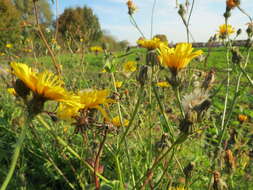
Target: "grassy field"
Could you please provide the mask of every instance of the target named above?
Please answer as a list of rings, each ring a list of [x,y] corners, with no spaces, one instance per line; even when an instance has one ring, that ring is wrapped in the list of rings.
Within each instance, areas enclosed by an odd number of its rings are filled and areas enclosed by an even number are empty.
[[[148,71],[148,79],[143,89],[137,81],[139,70],[146,60],[145,49],[132,49],[126,57],[123,52],[113,54],[114,58],[110,57],[110,62],[115,68],[112,73],[102,71],[106,62],[104,54],[95,55],[89,53],[83,57],[78,54],[69,54],[57,55],[57,60],[62,66],[62,77],[68,89],[76,92],[82,89],[110,89],[110,97],[116,99],[117,102],[105,108],[111,117],[117,116],[119,108],[124,119],[131,120],[139,101],[141,101],[131,127],[111,127],[105,137],[104,130],[94,124],[85,128],[82,133],[76,131],[76,125],[56,118],[55,114],[57,103],[46,103],[45,110],[30,123],[13,178],[7,189],[56,189],[94,189],[95,180],[91,169],[94,164],[94,159],[98,153],[102,143],[103,147],[100,157],[100,163],[97,171],[107,179],[99,178],[101,189],[157,189],[166,190],[170,187],[183,187],[193,190],[214,189],[215,180],[219,180],[218,184],[229,189],[244,190],[253,188],[253,139],[253,89],[248,80],[240,71],[237,66],[231,63],[231,53],[229,52],[230,65],[229,86],[226,86],[228,73],[228,69],[225,48],[214,48],[206,63],[194,59],[184,72],[184,79],[181,94],[181,98],[193,91],[197,83],[201,83],[211,68],[215,73],[215,81],[209,93],[211,105],[201,122],[196,122],[185,139],[178,139],[178,143],[175,147],[169,131],[172,129],[174,136],[178,137],[183,133],[179,126],[182,120],[179,107],[175,94],[171,86],[162,88],[155,86],[157,82],[166,80],[170,74],[169,70],[157,65],[152,66]],[[8,171],[13,151],[20,133],[24,120],[24,106],[20,99],[7,92],[7,88],[12,86],[10,75],[4,76],[0,83],[0,175],[0,183],[3,181]],[[54,70],[50,56],[36,58],[30,57],[25,57],[18,60],[40,70]],[[123,64],[128,60],[137,61],[137,70],[127,77],[123,71]],[[222,118],[226,95],[228,95],[225,122],[227,126],[223,139],[219,142],[220,135],[222,131]],[[253,55],[251,51],[246,72],[253,79]],[[158,163],[155,168],[151,170],[152,165],[162,152],[170,150]],[[123,82],[116,93],[113,82],[114,78]],[[99,123],[103,123],[103,117],[98,113],[93,117]],[[243,122],[238,119],[239,114],[247,115],[247,120]],[[1,58],[1,66],[6,67],[8,60]],[[238,80],[241,80],[238,93],[236,87]],[[228,149],[233,153],[233,158],[229,157]],[[207,55],[207,49],[203,49],[205,55]]]

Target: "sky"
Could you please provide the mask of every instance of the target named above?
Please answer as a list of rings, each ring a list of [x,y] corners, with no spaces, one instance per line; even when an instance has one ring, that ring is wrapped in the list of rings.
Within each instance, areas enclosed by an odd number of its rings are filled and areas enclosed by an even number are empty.
[[[128,40],[133,46],[136,42],[136,41],[141,35],[131,23],[129,19],[128,10],[126,4],[126,0],[58,0],[58,14],[61,14],[65,8],[83,6],[85,5],[92,8],[95,14],[99,18],[100,24],[102,29],[107,31],[119,40]],[[190,24],[190,30],[196,42],[205,42],[213,35],[217,32],[219,25],[224,24],[224,19],[223,14],[225,10],[225,0],[195,0],[195,4]],[[170,42],[182,42],[186,41],[186,30],[177,12],[176,4],[176,0],[156,0],[153,24],[153,34],[165,34]],[[151,14],[154,0],[132,0],[137,5],[138,9],[134,16],[135,20],[147,39],[151,37]],[[250,21],[247,17],[241,13],[238,9],[233,9],[229,22],[235,29],[242,28],[245,32],[246,24]],[[253,13],[253,0],[241,0],[241,7],[248,13]],[[244,31],[240,38],[241,39],[246,39],[246,34]],[[55,13],[55,3],[51,6]],[[182,3],[186,0],[177,0]]]

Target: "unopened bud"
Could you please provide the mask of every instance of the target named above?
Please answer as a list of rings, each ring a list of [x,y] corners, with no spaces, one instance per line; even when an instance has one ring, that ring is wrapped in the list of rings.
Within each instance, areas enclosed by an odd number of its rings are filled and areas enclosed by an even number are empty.
[[[185,8],[183,4],[180,4],[179,7],[178,13],[184,20],[186,12]]]
[[[234,47],[234,49],[233,47],[231,51],[232,55],[232,62],[235,64],[240,64],[243,59],[243,55],[241,53],[239,49]]]
[[[242,32],[241,28],[237,30],[237,34],[235,35],[239,36]]]
[[[138,74],[137,79],[141,85],[142,87],[144,85],[148,78],[148,66],[146,65],[144,65],[140,67],[139,76]]]
[[[190,162],[184,169],[184,171],[183,169],[186,178],[188,179],[192,177],[194,166],[195,168],[195,163],[194,162]]]

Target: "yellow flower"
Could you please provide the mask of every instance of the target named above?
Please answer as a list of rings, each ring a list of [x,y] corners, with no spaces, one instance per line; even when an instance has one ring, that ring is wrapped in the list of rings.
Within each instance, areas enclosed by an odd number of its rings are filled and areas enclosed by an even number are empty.
[[[14,88],[8,88],[7,90],[9,94],[16,96],[17,96],[17,94]]]
[[[64,101],[68,101],[70,94],[62,87],[64,83],[63,82],[59,77],[54,75],[54,74],[47,71],[40,73],[33,72],[32,69],[25,64],[14,62],[12,62],[11,65],[14,75],[16,75],[24,84],[24,85],[32,91],[36,97],[41,98],[45,100],[49,100]]]
[[[108,103],[113,103],[114,101],[112,99],[108,98],[109,94],[109,90],[100,90],[89,89],[81,91],[78,94],[80,97],[81,104],[85,105],[85,108],[95,108],[96,106],[104,104],[104,105],[108,105]]]
[[[5,54],[6,53],[0,52],[0,56],[4,56]]]
[[[92,46],[90,49],[91,51],[96,53],[101,52],[103,51],[102,47],[98,46]]]
[[[128,73],[136,71],[137,67],[137,63],[133,61],[129,61],[125,63],[123,67],[123,71],[127,73]]]
[[[234,8],[240,4],[240,0],[227,0],[226,3],[227,7],[231,8],[230,9]]]
[[[116,81],[115,84],[116,88],[120,88],[122,86],[123,82],[121,81]]]
[[[167,46],[163,44],[162,44],[158,50],[158,58],[160,62],[163,66],[169,67],[172,72],[177,74],[178,71],[186,67],[191,60],[196,57],[202,54],[204,52],[200,50],[193,52],[192,44],[186,43],[180,43],[176,45],[176,48],[170,48]]]
[[[72,119],[74,118],[72,117],[78,116],[80,110],[95,109],[99,110],[105,118],[105,119],[109,121],[110,120],[108,115],[104,108],[100,106],[102,105],[107,106],[111,103],[115,103],[113,102],[115,101],[107,97],[110,95],[108,90],[101,90],[85,89],[87,90],[80,91],[78,94],[78,100],[74,102],[79,102],[79,105],[75,106],[71,105],[61,104],[60,105],[57,111],[57,114],[59,118],[67,120]]]
[[[118,116],[114,117],[111,121],[111,123],[114,125],[112,126],[119,127],[121,126],[120,118],[121,117]],[[123,126],[128,126],[129,122],[128,120],[123,120]]]
[[[183,187],[171,187],[167,190],[188,190]]]
[[[228,35],[230,35],[234,33],[235,33],[235,29],[230,25],[222,24],[224,25],[220,25],[219,27],[219,31],[217,32],[219,32],[219,36],[222,38],[224,38]]]
[[[138,40],[137,43],[139,46],[145,48],[149,50],[153,50],[160,47],[161,44],[164,44],[164,42],[163,42],[158,38],[154,38],[150,40],[147,40],[142,38]]]
[[[106,69],[104,69],[100,72],[102,73],[106,73],[107,72]]]
[[[162,82],[158,82],[156,85],[159,87],[169,87],[170,86],[168,82],[164,81]]]
[[[240,114],[238,116],[238,120],[242,123],[246,121],[248,118],[246,115]]]
[[[9,49],[13,48],[13,45],[9,43],[7,45],[6,43],[6,48],[10,48]]]
[[[80,103],[79,105],[81,106],[71,106],[64,103],[60,103],[60,104],[57,110],[57,116],[61,119],[65,120],[70,121],[76,116],[77,116],[80,109],[82,109],[82,105]]]

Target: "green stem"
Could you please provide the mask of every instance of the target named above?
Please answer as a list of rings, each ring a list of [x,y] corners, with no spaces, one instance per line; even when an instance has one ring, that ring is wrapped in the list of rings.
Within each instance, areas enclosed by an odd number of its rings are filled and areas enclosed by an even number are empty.
[[[239,67],[241,71],[245,76],[249,82],[252,87],[253,87],[253,81],[252,80],[243,68],[239,65]]]
[[[120,190],[125,189],[124,186],[122,174],[120,165],[119,160],[117,154],[115,157],[117,171],[119,180],[120,180],[120,189],[122,189]]]
[[[182,101],[181,101],[179,88],[177,87],[175,90],[175,92],[177,100],[180,110],[182,118],[185,118],[185,115],[184,110],[182,105]]]
[[[164,119],[169,130],[169,132],[173,140],[173,142],[175,138],[173,132],[174,132],[172,127],[170,125],[165,114],[164,109],[160,100],[159,96],[157,92],[157,90],[154,84],[152,84],[153,90],[159,106],[161,112]]]
[[[18,158],[19,158],[20,152],[26,135],[27,129],[28,126],[31,120],[32,119],[26,118],[26,121],[22,128],[21,133],[18,140],[15,148],[14,151],[11,162],[10,168],[6,177],[0,189],[1,190],[5,190],[7,187],[12,177],[16,167]]]
[[[136,103],[134,111],[130,120],[129,124],[122,137],[121,138],[119,145],[121,145],[128,133],[130,129],[137,114],[141,101],[143,97],[144,86],[143,84],[139,90],[137,103]]]
[[[49,125],[44,121],[42,117],[38,116],[37,117],[40,122],[45,128],[49,130],[49,131],[62,146],[63,146],[73,155],[79,160],[92,172],[94,172],[94,168],[89,164],[81,158],[81,156],[66,143],[62,138],[55,134]],[[101,174],[97,173],[97,176],[101,179],[106,183],[110,183],[110,180],[109,180],[103,176]]]
[[[143,38],[145,38],[145,37],[143,33],[136,22],[133,16],[131,15],[130,14],[130,19],[131,25],[132,23],[134,27],[139,31]]]

